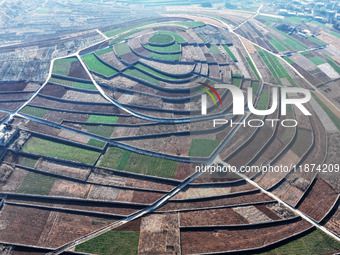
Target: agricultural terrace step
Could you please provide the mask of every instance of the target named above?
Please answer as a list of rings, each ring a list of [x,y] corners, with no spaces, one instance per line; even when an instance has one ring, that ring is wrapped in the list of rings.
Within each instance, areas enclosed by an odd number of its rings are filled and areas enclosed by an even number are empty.
[[[236,197],[246,195],[248,195],[260,193],[260,190],[256,189],[257,190],[253,190],[238,192],[228,194],[212,196],[195,198],[181,199],[173,199],[169,200],[172,202],[181,203],[193,202],[204,201],[208,201],[218,199]]]
[[[133,187],[121,186],[105,184],[87,181],[86,179],[84,180],[70,177],[45,171],[32,168],[16,164],[15,167],[23,169],[29,171],[54,177],[61,179],[63,179],[84,184],[84,183],[89,184],[96,186],[107,187],[125,190],[129,190],[145,192],[151,192],[156,193],[167,194],[168,192],[167,191],[152,189],[137,188]],[[89,175],[92,173],[90,171]]]
[[[40,158],[52,160],[58,162],[70,164],[77,166],[84,167],[93,168],[95,169],[108,171],[120,176],[131,178],[136,178],[141,180],[152,181],[158,182],[171,185],[178,185],[182,182],[177,180],[160,177],[144,175],[136,173],[121,171],[119,170],[102,167],[94,166],[88,164],[70,161],[61,159],[57,159],[52,157],[44,156],[20,151],[16,151],[9,149],[8,151],[21,155],[25,156],[29,156],[38,159]]]
[[[127,202],[112,201],[104,200],[83,199],[79,198],[67,197],[45,196],[41,195],[35,195],[23,194],[11,193],[1,192],[0,195],[7,195],[7,199],[12,200],[22,200],[26,202],[29,201],[38,201],[58,203],[68,202],[76,204],[83,204],[89,206],[96,206],[100,205],[105,206],[127,206],[132,208],[133,209],[142,209],[148,206],[150,206],[150,204],[133,203]]]
[[[240,230],[254,229],[268,227],[284,225],[297,222],[301,220],[301,216],[296,216],[291,218],[272,221],[257,223],[249,224],[229,225],[218,225],[198,226],[180,226],[180,231],[184,232],[187,231],[205,231],[226,230]]]
[[[100,217],[119,220],[120,219],[126,218],[126,216],[114,214],[98,212],[91,211],[85,210],[68,209],[66,208],[51,206],[46,206],[33,204],[25,203],[19,203],[7,201],[5,201],[5,204],[15,206],[27,207],[31,208],[42,209],[66,213],[69,213],[79,215],[83,215],[93,217]]]

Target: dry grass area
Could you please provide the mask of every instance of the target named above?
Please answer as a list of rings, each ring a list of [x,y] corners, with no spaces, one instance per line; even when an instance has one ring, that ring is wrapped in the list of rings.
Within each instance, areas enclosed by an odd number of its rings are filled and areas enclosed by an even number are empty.
[[[11,175],[9,177],[6,181],[7,182],[0,182],[0,191],[5,192],[14,192],[18,189],[25,178],[28,172],[18,168],[15,168]]]
[[[166,214],[153,214],[149,215],[142,219],[140,230],[140,236],[138,250],[138,254],[146,255],[147,254],[180,254],[181,249],[179,242],[180,238],[179,223],[179,215],[176,213],[168,213]]]
[[[54,182],[54,184],[49,194],[53,196],[75,197],[80,198],[86,198],[87,195],[91,186],[92,185],[86,184],[82,184],[74,182],[58,179]]]

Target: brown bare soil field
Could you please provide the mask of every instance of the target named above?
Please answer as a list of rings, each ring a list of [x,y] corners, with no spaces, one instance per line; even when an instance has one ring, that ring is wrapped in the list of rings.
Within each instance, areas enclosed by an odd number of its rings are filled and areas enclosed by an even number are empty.
[[[24,202],[21,200],[9,199],[5,200],[9,202],[20,203],[24,203],[33,205],[37,205],[51,207],[70,209],[87,211],[94,212],[99,212],[112,214],[125,215],[129,215],[136,212],[138,210],[132,208],[131,209],[129,205],[123,206],[115,205],[109,206],[111,205],[87,205],[83,203],[66,202],[64,203],[52,203],[45,200],[41,201],[40,200],[36,201],[34,201],[38,199],[31,199]]]
[[[129,202],[141,203],[145,203],[149,204],[153,203],[157,201],[162,197],[166,194],[164,194],[149,192],[137,191],[133,191],[133,197],[131,201]]]
[[[0,242],[17,243],[22,244],[33,245],[37,245],[40,237],[45,227],[45,225],[51,211],[23,207],[7,205],[5,204],[1,211],[0,216]]]
[[[198,226],[219,225],[228,225],[247,224],[249,223],[245,218],[236,212],[231,208],[225,208],[221,209],[217,209],[201,210],[185,212],[180,212],[180,226]]]
[[[124,224],[123,225],[118,227],[113,230],[115,231],[140,231],[140,229],[142,218],[137,218],[137,219]]]
[[[215,187],[217,188],[212,187],[202,188],[197,188],[193,187],[188,189],[183,189],[182,191],[172,198],[173,199],[188,199],[193,198],[208,197],[222,195],[231,193],[231,187]]]
[[[307,229],[311,225],[308,223],[302,220],[295,223],[278,226],[266,227],[242,230],[229,230],[207,231],[195,231],[181,232],[181,237],[182,253],[185,254],[228,251],[260,247],[290,236],[296,233]]]
[[[36,165],[36,169],[44,171],[61,175],[79,179],[85,180],[90,171],[90,169],[89,168],[72,166],[72,164],[66,164],[55,162],[51,160],[44,160],[40,158]]]
[[[180,254],[180,246],[179,215],[176,213],[169,213],[165,214],[152,214],[147,216],[142,219],[140,231],[140,235],[138,249],[138,254]]]
[[[65,180],[59,179],[57,179],[54,183],[49,194],[49,195],[54,196],[73,197],[82,198],[86,198],[87,195],[90,189],[91,185],[87,184],[82,184]]]
[[[125,177],[117,175],[109,171],[97,169],[90,175],[88,181],[97,183],[110,185],[121,186],[140,188],[149,189],[151,186],[154,190],[158,190],[169,191],[174,188],[174,186],[165,184],[150,180],[151,181],[145,180],[141,180],[137,178],[139,177],[133,178]]]
[[[43,231],[37,243],[37,245],[45,247],[51,247],[56,248],[62,245],[80,237],[90,233],[113,222],[113,220],[102,219],[85,216],[76,215],[53,211],[51,211],[47,220]]]
[[[233,208],[233,210],[242,216],[251,224],[267,222],[272,221],[268,216],[254,206],[244,206],[240,207],[237,207]]]
[[[311,188],[312,188],[308,193],[308,194],[304,199],[298,208],[301,211],[305,213],[316,221],[320,221],[326,214],[332,206],[336,200],[338,196],[337,192],[336,192],[323,180],[318,178],[314,184]]]
[[[331,132],[327,133],[328,142],[327,155],[325,162],[327,164],[336,164],[339,162],[339,158],[340,138],[340,133],[336,131],[337,132]],[[325,173],[321,173],[320,175],[328,184],[332,186],[332,187],[336,192],[340,193],[340,189],[339,176],[337,172],[334,172],[328,171]]]
[[[174,178],[178,180],[183,180],[188,177],[192,173],[193,167],[191,163],[189,163],[179,162],[177,168],[177,169],[175,173],[175,177]]]
[[[3,192],[15,192],[20,186],[22,182],[25,178],[28,172],[20,169],[21,168],[15,168],[11,175],[10,176],[6,181],[7,182],[0,182],[0,191]]]
[[[253,207],[255,207],[271,219],[274,220],[280,220],[281,218],[280,216],[270,209],[265,205],[256,205]]]
[[[90,79],[87,74],[85,70],[82,66],[80,62],[79,61],[75,61],[71,63],[71,65],[70,70],[68,76],[72,77],[77,78],[83,79],[90,80]]]
[[[338,235],[340,234],[340,209],[338,205],[334,214],[326,223],[325,226],[326,227]]]
[[[60,86],[49,84],[48,84],[38,93],[45,95],[54,97],[58,98],[62,98],[64,95],[68,90],[67,88]]]
[[[242,195],[235,197],[226,198],[212,199],[206,201],[192,202],[169,202],[161,208],[157,209],[157,211],[172,211],[188,209],[204,208],[209,207],[215,207],[231,205],[236,205],[241,204],[252,203],[268,201],[272,201],[272,199],[264,194],[260,193],[256,194],[252,194]]]

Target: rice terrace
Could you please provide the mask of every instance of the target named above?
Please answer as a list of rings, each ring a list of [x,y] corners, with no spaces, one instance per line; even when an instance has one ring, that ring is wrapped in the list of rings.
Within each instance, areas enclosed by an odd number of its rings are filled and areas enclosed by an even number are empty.
[[[340,43],[340,3],[336,1],[199,0],[182,1],[138,0],[97,1],[87,0],[2,0],[0,4],[0,160],[0,255],[53,254],[145,255],[202,254],[328,255],[340,253]]]

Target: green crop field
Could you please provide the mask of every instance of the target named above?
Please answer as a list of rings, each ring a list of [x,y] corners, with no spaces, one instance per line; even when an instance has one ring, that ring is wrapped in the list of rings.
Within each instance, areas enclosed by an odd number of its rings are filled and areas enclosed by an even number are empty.
[[[172,36],[175,40],[175,42],[180,43],[185,43],[186,41],[185,39],[176,33],[168,31],[160,31],[156,32],[154,36],[159,35],[168,35]],[[151,39],[153,37],[149,38]],[[169,38],[168,36],[167,38]],[[150,39],[149,41],[150,43]]]
[[[95,125],[83,125],[83,129],[87,132],[97,135],[101,136],[102,137],[110,138],[114,131],[114,127],[113,126]]]
[[[118,43],[120,44],[116,44],[114,47],[115,51],[117,55],[123,55],[131,52],[131,50],[128,44],[129,43]]]
[[[294,61],[289,58],[290,57],[284,56],[283,59],[285,60],[290,64],[294,64]]]
[[[117,38],[111,40],[111,43],[116,43],[120,42],[133,35],[140,32],[141,31],[145,30],[143,29],[135,29],[137,30],[133,30],[123,34],[122,35],[117,37]]]
[[[281,41],[280,41],[286,48],[293,49],[298,51],[303,50],[309,47],[300,42],[296,39],[290,36],[284,32],[275,28],[273,28],[275,31],[286,37],[287,38]]]
[[[316,56],[310,58],[308,59],[316,65],[318,65],[326,63],[327,62],[322,59]]]
[[[252,85],[252,90],[253,94],[256,94],[259,88],[259,82],[253,82],[251,83]]]
[[[104,64],[100,61],[97,58],[94,54],[90,54],[82,57],[84,61],[89,69],[95,72],[103,75],[107,77],[109,77],[115,74],[117,74],[117,71],[114,69]]]
[[[156,79],[136,69],[134,69],[130,68],[123,72],[126,74],[134,77],[151,83],[157,85],[159,84],[159,80]]]
[[[211,43],[209,47],[208,45],[208,47],[210,51],[213,55],[221,55],[222,54],[216,45],[212,44]]]
[[[25,106],[24,108],[20,110],[20,114],[21,113],[33,116],[40,118],[43,118],[45,115],[49,110],[45,109],[32,106]]]
[[[178,80],[178,78],[167,75],[166,75],[155,70],[144,65],[140,63],[139,63],[134,67],[139,68],[151,74],[156,75],[156,76],[164,79],[173,80]]]
[[[327,59],[327,64],[328,62],[339,75],[340,73],[340,68],[339,64],[336,63],[332,58],[325,54],[324,53],[324,58],[325,56],[328,60]]]
[[[233,53],[231,51],[228,46],[224,45],[223,46],[223,47],[228,54],[232,59],[233,61],[237,61],[237,59]]]
[[[297,136],[295,141],[292,146],[291,149],[297,156],[301,157],[307,150],[312,142],[312,132],[308,130],[300,128],[298,128],[297,132]]]
[[[287,79],[291,84],[293,86],[297,86],[295,82],[290,76],[286,70],[281,64],[277,58],[273,55],[265,51],[258,51],[260,56],[261,56],[267,66],[272,73],[278,84],[282,84],[280,78],[287,78]]]
[[[285,51],[287,50],[286,47],[285,47],[278,41],[274,39],[270,39],[272,40],[269,40],[272,45],[280,52],[281,51]]]
[[[64,79],[55,78],[51,77],[49,81],[50,82],[66,86],[71,87],[79,88],[82,89],[93,90],[97,90],[97,89],[94,84],[90,83],[88,83],[76,82]]]
[[[35,168],[35,166],[38,160],[36,159],[31,158],[27,157],[26,157],[22,158],[22,159],[20,163],[20,165],[31,168]]]
[[[118,116],[114,116],[98,115],[94,115],[92,114],[87,120],[87,122],[92,123],[98,123],[113,124],[117,122],[119,118]]]
[[[152,44],[163,45],[168,44],[174,41],[175,40],[173,36],[169,34],[161,33],[156,33],[151,37],[149,39],[149,43]]]
[[[80,162],[89,164],[93,164],[97,158],[100,153],[93,151],[72,146],[59,143],[44,139],[36,137],[31,137],[25,144],[22,150],[23,152],[27,152],[35,154],[47,156],[62,159]]]
[[[156,59],[172,61],[178,61],[180,58],[181,54],[161,54],[153,52],[152,53],[148,55],[148,57]]]
[[[312,94],[313,98],[315,99],[324,110],[329,117],[336,126],[340,132],[340,119],[323,103],[313,92]]]
[[[96,55],[98,55],[99,56],[113,51],[113,48],[111,47],[107,47],[109,48],[106,48],[95,51]]]
[[[107,255],[137,255],[138,251],[139,231],[109,231],[105,233],[96,237],[76,246],[75,251],[78,252],[82,252],[94,254]]]
[[[232,84],[238,87],[240,87],[242,82],[242,78],[232,78]]]
[[[56,178],[49,176],[44,175],[31,172],[29,172],[26,176],[22,183],[17,191],[18,193],[31,194],[44,195],[48,195],[56,179]]]
[[[181,46],[178,44],[176,43],[171,45],[162,47],[163,46],[154,46],[147,44],[144,45],[144,47],[148,49],[157,53],[167,53],[180,52],[181,50]]]
[[[98,148],[102,148],[104,147],[106,143],[103,141],[92,138],[91,138],[87,144],[91,146],[98,147]]]
[[[253,63],[249,57],[246,57],[246,59],[248,63],[252,69],[255,75],[259,80],[260,78],[259,73],[257,71]]]
[[[115,147],[110,147],[98,162],[99,166],[115,169],[138,173],[155,176],[170,178],[174,178],[175,173],[177,168],[177,162],[171,160],[158,158],[131,152],[126,150]]]
[[[72,57],[70,58],[58,59],[54,61],[52,72],[52,73],[66,76],[69,74],[70,68],[72,63],[78,61],[76,57]]]
[[[308,37],[308,41],[309,40],[319,45],[325,45],[326,43],[315,37]]]
[[[319,230],[315,230],[307,235],[290,242],[272,250],[268,252],[260,253],[262,255],[308,255],[331,254],[337,253],[340,249],[340,243],[336,241],[330,237]]]
[[[192,140],[189,152],[189,156],[204,157],[209,157],[213,151],[217,148],[220,143],[221,142],[217,140],[205,139],[192,139]]]
[[[256,108],[258,110],[266,110],[269,102],[269,92],[265,90],[262,90],[262,92],[259,99],[258,104]]]

